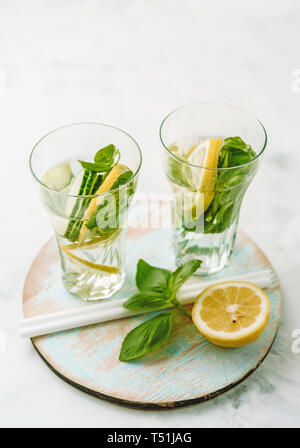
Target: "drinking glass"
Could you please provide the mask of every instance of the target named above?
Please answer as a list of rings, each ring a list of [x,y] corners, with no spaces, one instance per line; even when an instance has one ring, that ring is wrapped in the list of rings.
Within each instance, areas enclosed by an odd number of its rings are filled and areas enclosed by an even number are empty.
[[[244,195],[258,168],[267,143],[266,131],[260,121],[248,112],[226,104],[202,102],[184,106],[170,113],[163,121],[160,128],[160,137],[164,152],[164,170],[172,191],[173,237],[173,245],[175,250],[176,262],[178,266],[187,261],[199,257],[203,262],[196,274],[210,274],[218,271],[225,267],[228,263],[234,247],[241,205]],[[237,166],[209,168],[205,166],[205,159],[199,162],[185,160],[177,154],[188,154],[190,150],[209,138],[222,139],[238,136],[256,152],[255,157],[249,162]]]
[[[108,298],[122,287],[125,277],[124,263],[125,251],[124,239],[128,207],[135,191],[142,158],[140,149],[136,141],[127,133],[115,127],[97,123],[77,123],[64,126],[54,130],[43,137],[34,147],[30,156],[30,167],[32,175],[39,185],[42,201],[49,214],[56,237],[61,263],[63,283],[69,292],[89,301]],[[92,194],[81,194],[87,191],[80,191],[84,177],[89,175],[93,180],[93,172],[84,170],[77,160],[91,161],[99,149],[112,144],[120,150],[120,158],[116,170],[131,169],[131,174],[119,185],[111,182],[110,188],[94,189]],[[68,187],[62,188],[68,174],[71,180]],[[51,179],[51,186],[45,182],[44,178]],[[89,213],[93,210],[94,214]]]

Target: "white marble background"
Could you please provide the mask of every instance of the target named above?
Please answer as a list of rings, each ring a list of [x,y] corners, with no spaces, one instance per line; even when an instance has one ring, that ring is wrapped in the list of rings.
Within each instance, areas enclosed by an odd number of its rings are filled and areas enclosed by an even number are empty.
[[[125,426],[224,427],[265,426],[299,426],[300,412],[300,354],[292,353],[292,330],[300,328],[299,263],[300,234],[299,189],[300,144],[299,139],[300,108],[300,3],[296,0],[266,1],[135,0],[0,0],[0,84],[1,218],[0,246],[1,251],[0,314],[1,343],[0,364],[0,426]],[[160,162],[159,123],[170,110],[187,103],[202,100],[225,101],[247,109],[260,118],[269,133],[268,151],[261,170],[247,194],[241,216],[241,226],[253,237],[266,253],[279,273],[284,297],[283,317],[278,337],[267,359],[249,379],[233,390],[210,402],[176,410],[161,412],[146,412],[123,408],[95,399],[72,388],[57,377],[42,363],[29,342],[18,337],[18,322],[21,315],[21,292],[26,273],[35,254],[51,234],[51,229],[40,203],[28,169],[28,157],[33,144],[49,130],[66,123],[78,121],[95,121],[111,123],[126,130],[136,138],[143,150],[144,160],[140,184],[140,191],[165,191],[167,187],[162,171],[156,169]],[[1,342],[6,334],[6,346]]]

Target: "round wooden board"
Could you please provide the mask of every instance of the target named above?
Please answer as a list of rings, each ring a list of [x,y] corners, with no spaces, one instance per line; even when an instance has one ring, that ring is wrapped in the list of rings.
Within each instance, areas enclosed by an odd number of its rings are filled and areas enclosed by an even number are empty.
[[[160,352],[128,363],[119,362],[118,357],[122,341],[126,334],[139,323],[150,316],[144,315],[33,338],[32,342],[37,351],[46,363],[58,376],[79,389],[100,398],[127,406],[151,409],[179,407],[210,399],[232,388],[250,375],[261,363],[268,353],[275,338],[279,323],[281,308],[281,295],[279,281],[273,269],[273,286],[266,291],[271,301],[271,314],[267,327],[258,339],[245,347],[228,349],[215,346],[202,337],[188,318],[180,315],[174,323],[171,339]],[[41,250],[32,264],[24,286],[23,303],[24,316],[29,317],[79,306],[90,306],[65,290],[60,277],[60,268],[56,243],[53,237]],[[127,233],[126,264],[127,277],[124,287],[111,299],[129,296],[136,291],[134,278],[138,259],[143,258],[151,264],[171,269],[175,268],[171,240],[171,230],[162,228],[155,230],[145,227],[138,229],[129,228]],[[270,267],[270,263],[263,253],[246,234],[240,231],[237,238],[236,248],[231,260],[231,264],[220,273],[209,278],[214,279]]]

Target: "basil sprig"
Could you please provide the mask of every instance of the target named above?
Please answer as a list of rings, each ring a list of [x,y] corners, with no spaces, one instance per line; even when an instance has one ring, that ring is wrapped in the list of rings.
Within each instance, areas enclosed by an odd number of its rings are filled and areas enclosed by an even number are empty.
[[[229,227],[238,216],[242,199],[248,187],[250,181],[257,169],[257,162],[249,163],[256,158],[256,154],[250,145],[246,144],[240,137],[229,137],[224,140],[220,153],[218,163],[218,168],[233,168],[229,170],[220,170],[216,181],[214,198],[209,208],[205,211],[204,218],[204,233],[221,233]]]
[[[78,161],[84,169],[82,181],[78,193],[78,197],[70,215],[70,219],[64,237],[73,242],[77,240],[80,234],[81,229],[83,225],[83,218],[85,211],[89,205],[91,200],[90,198],[80,198],[81,195],[91,195],[97,192],[98,189],[103,182],[105,177],[113,167],[120,160],[120,153],[116,146],[112,144],[98,150],[94,157],[94,162],[87,162],[79,160]]]
[[[136,282],[139,292],[130,298],[125,302],[124,307],[133,311],[155,311],[174,306],[184,314],[190,316],[189,314],[181,304],[176,297],[177,292],[183,284],[200,266],[202,262],[201,260],[191,260],[179,267],[174,272],[161,268],[155,267],[140,259],[137,265]],[[172,321],[173,313],[170,311],[159,314],[136,327],[128,334],[123,341],[119,357],[120,361],[128,361],[139,357],[154,350],[164,344],[170,335],[172,327]]]
[[[252,147],[244,142],[239,136],[234,137],[225,138],[221,148],[218,160],[218,168],[220,169],[217,173],[213,199],[203,216],[202,215],[195,220],[183,226],[189,232],[196,232],[199,224],[203,221],[203,229],[204,233],[213,233],[211,234],[221,233],[230,227],[239,214],[242,199],[248,187],[250,181],[257,169],[257,163],[255,162],[256,154]],[[233,168],[228,170],[222,168]]]
[[[87,162],[80,160],[78,160],[84,169],[88,171],[99,172],[105,172],[110,170],[118,161],[120,157],[120,153],[116,146],[112,144],[98,150],[94,157],[94,162]]]

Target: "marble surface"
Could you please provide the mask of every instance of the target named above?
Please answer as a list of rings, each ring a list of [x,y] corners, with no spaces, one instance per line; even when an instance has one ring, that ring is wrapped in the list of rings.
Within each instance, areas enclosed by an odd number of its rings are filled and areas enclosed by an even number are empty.
[[[296,339],[292,337],[300,327],[300,303],[298,291],[300,235],[299,189],[300,49],[300,5],[297,0],[273,1],[226,1],[132,0],[20,1],[0,3],[0,138],[2,165],[1,184],[2,195],[0,244],[1,250],[0,315],[0,426],[85,426],[112,427],[151,426],[196,427],[299,426],[300,404],[300,355]],[[155,168],[160,164],[160,147],[158,129],[161,119],[171,110],[183,104],[202,100],[225,101],[247,109],[259,117],[266,127],[269,137],[268,150],[260,171],[247,193],[241,215],[241,225],[266,253],[280,276],[284,298],[283,316],[278,337],[268,357],[260,368],[245,382],[233,390],[210,402],[176,410],[160,412],[147,412],[123,408],[89,397],[61,381],[41,362],[28,340],[21,340],[18,335],[18,323],[21,316],[21,294],[25,277],[33,257],[51,234],[50,224],[41,206],[35,186],[28,169],[28,155],[34,143],[49,130],[66,123],[80,121],[95,121],[111,123],[130,132],[141,145],[144,159],[139,188],[145,192],[162,192],[168,189],[162,171]]]

